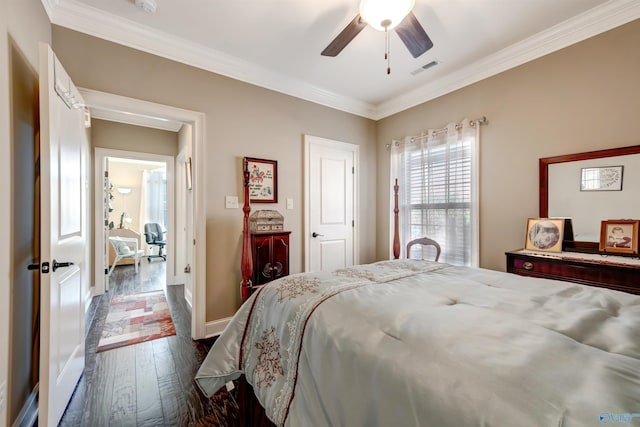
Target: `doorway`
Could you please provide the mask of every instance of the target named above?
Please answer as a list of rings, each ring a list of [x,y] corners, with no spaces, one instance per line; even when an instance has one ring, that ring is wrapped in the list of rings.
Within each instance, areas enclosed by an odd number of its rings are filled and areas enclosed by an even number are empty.
[[[177,252],[182,252],[179,245],[183,245],[184,252],[192,253],[192,259],[187,268],[179,264],[174,269],[171,276],[181,280],[180,276],[188,270],[190,284],[191,314],[191,338],[196,339],[205,338],[206,283],[205,264],[206,253],[205,240],[196,239],[196,236],[206,236],[206,225],[204,211],[199,215],[197,207],[204,206],[204,196],[206,192],[206,184],[204,180],[204,115],[201,113],[97,91],[81,88],[80,91],[88,107],[93,110],[98,109],[105,114],[112,114],[111,120],[137,125],[153,122],[177,122],[185,126],[189,131],[184,133],[180,142],[180,150],[172,172],[167,172],[173,184],[178,187],[175,192],[170,189],[170,194],[175,194],[175,205],[190,204],[188,220],[184,215],[178,215],[177,220],[182,222],[175,225],[174,229],[180,233],[177,242],[174,233],[171,238],[167,235],[167,245],[171,244]],[[104,192],[104,178],[101,160],[96,157],[94,172],[95,212],[103,212],[104,199],[98,196]],[[94,218],[94,230],[102,230],[94,235],[96,248],[107,248],[103,236],[104,216],[96,214]],[[95,267],[95,295],[104,293],[104,271]],[[105,253],[96,251],[94,258],[94,266],[103,265]],[[183,232],[188,224],[191,235],[187,239]],[[188,171],[189,190],[185,192],[187,172]]]
[[[181,283],[175,278],[175,247],[172,243],[175,239],[174,221],[175,215],[174,200],[171,181],[167,179],[173,169],[173,157],[129,152],[119,152],[115,157],[113,150],[96,148],[96,157],[104,158],[105,172],[105,191],[103,213],[105,220],[105,231],[104,236],[106,244],[104,269],[108,272],[104,288],[109,289],[117,266],[147,263],[138,267],[140,271],[148,274],[153,270],[146,265],[163,261],[165,266],[153,268],[154,274],[162,277],[147,278],[145,282],[156,281],[169,285]],[[123,238],[134,239],[137,257],[119,257],[113,244]]]
[[[358,191],[358,172],[359,146],[309,135],[305,135],[305,233],[304,237],[305,253],[305,271],[330,271],[359,264],[358,235],[359,222],[357,209]]]

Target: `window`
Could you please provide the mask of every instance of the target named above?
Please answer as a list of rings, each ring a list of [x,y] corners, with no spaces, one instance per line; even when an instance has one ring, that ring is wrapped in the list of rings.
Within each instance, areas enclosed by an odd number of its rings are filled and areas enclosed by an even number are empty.
[[[400,217],[400,238],[402,251],[410,240],[421,237],[429,237],[439,242],[442,248],[441,261],[457,265],[478,266],[477,231],[477,161],[476,154],[477,134],[476,127],[452,125],[442,131],[430,131],[419,137],[406,138],[402,144],[398,142],[392,145],[392,179],[398,178],[400,189],[399,193]]]

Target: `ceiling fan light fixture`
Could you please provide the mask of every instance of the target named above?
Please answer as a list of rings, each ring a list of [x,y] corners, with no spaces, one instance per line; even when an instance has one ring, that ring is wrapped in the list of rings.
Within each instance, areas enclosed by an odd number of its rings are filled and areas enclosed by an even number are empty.
[[[361,0],[359,9],[360,15],[365,22],[374,28],[380,31],[390,30],[395,27],[407,16],[414,6],[416,0]]]

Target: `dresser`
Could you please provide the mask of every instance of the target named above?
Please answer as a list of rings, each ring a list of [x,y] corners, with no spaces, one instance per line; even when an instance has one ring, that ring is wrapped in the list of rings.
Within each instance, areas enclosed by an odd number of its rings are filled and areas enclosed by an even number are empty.
[[[603,287],[640,295],[640,259],[618,256],[594,254],[587,254],[572,252],[562,252],[558,254],[545,253],[523,250],[506,252],[507,272],[528,276],[566,281],[593,286]]]
[[[290,231],[271,231],[267,232],[251,232],[251,243],[253,262],[253,267],[252,286],[258,286],[263,285],[271,281],[289,274],[289,241]]]

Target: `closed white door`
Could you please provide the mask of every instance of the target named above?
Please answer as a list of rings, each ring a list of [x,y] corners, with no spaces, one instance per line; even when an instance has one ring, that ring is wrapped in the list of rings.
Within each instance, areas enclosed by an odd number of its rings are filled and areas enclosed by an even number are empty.
[[[40,426],[54,426],[58,424],[84,368],[85,345],[84,340],[84,297],[88,288],[87,247],[87,152],[88,147],[83,118],[82,98],[48,45],[40,44],[40,109],[41,131],[40,151],[41,183],[41,336],[38,422]]]
[[[356,229],[357,231],[355,202],[357,198],[356,179],[356,169],[358,146],[345,143],[312,136],[305,136],[306,168],[305,174],[306,186],[305,271],[328,271],[353,265],[357,260]]]

